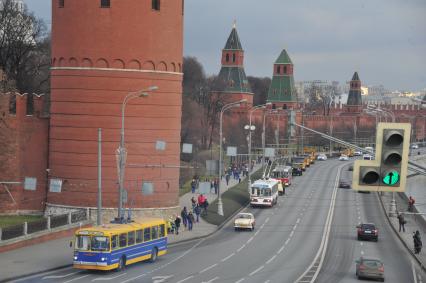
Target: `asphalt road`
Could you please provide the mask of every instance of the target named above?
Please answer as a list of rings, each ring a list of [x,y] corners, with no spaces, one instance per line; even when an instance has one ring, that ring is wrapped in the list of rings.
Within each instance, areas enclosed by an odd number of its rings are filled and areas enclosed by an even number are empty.
[[[156,263],[138,263],[128,267],[122,272],[93,272],[74,270],[69,268],[22,279],[16,282],[61,282],[65,283],[76,282],[151,282],[156,283],[169,282],[174,283],[209,282],[297,282],[308,282],[318,274],[318,282],[351,282],[356,280],[354,260],[363,252],[383,258],[385,262],[385,274],[387,282],[413,282],[413,270],[409,256],[387,226],[376,195],[372,194],[358,194],[350,190],[336,189],[338,168],[350,163],[331,160],[323,162],[317,162],[300,177],[295,178],[291,187],[287,189],[287,196],[280,197],[278,205],[271,209],[248,208],[247,211],[254,213],[256,218],[256,228],[253,232],[245,231],[235,232],[231,223],[210,237],[170,248],[167,255],[159,258]],[[357,242],[354,228],[359,221],[358,214],[360,219],[383,224],[379,226],[380,231],[379,242]],[[349,173],[344,168],[342,178],[350,178]]]

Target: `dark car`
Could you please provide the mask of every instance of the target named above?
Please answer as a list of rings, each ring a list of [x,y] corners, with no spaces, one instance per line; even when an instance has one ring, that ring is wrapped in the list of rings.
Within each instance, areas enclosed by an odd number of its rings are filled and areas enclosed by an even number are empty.
[[[301,176],[303,174],[302,169],[297,167],[293,167],[292,174],[292,176]]]
[[[357,230],[357,236],[358,240],[373,240],[377,242],[378,240],[378,230],[375,225],[376,224],[370,223],[366,223],[356,226]]]
[[[384,276],[384,266],[381,260],[379,259],[367,257],[360,257],[356,262],[356,275],[358,279],[368,278],[369,279],[378,279],[383,282],[385,281]]]
[[[339,188],[346,188],[350,189],[351,187],[351,185],[348,181],[344,180],[340,180],[339,183]]]

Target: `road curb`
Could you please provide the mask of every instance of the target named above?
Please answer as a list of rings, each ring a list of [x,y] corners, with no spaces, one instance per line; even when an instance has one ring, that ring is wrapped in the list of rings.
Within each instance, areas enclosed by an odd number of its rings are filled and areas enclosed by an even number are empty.
[[[377,193],[377,197],[378,197],[382,207],[383,211],[388,222],[394,232],[402,243],[406,248],[408,251],[417,262],[420,266],[424,272],[426,272],[426,268],[420,260],[414,253],[412,250],[399,234],[399,233],[392,223],[386,211],[386,209],[382,199],[379,194],[380,193]]]
[[[65,268],[70,267],[73,265],[71,264],[67,264],[69,265],[65,265],[48,269],[46,270],[39,271],[17,276],[4,279],[1,279],[0,282],[1,283],[9,282],[21,279],[22,278],[29,277],[37,274],[49,272]]]

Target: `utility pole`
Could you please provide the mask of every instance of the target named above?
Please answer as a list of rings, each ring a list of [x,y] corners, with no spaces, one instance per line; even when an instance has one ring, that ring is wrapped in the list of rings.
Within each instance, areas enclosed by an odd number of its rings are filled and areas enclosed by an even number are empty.
[[[98,190],[97,211],[97,225],[102,225],[102,130],[100,127],[98,130]]]

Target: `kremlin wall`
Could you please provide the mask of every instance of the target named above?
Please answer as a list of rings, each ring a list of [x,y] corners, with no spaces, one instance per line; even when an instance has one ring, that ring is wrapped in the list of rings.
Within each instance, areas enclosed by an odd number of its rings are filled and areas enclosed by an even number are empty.
[[[124,186],[128,193],[126,207],[131,207],[134,215],[156,215],[167,216],[179,212],[179,178],[182,93],[183,21],[182,1],[162,1],[160,6],[151,6],[151,2],[123,0],[114,2],[113,7],[99,7],[98,1],[67,1],[65,6],[59,8],[57,0],[52,2],[52,52],[50,117],[44,116],[41,108],[43,97],[35,99],[35,113],[27,116],[26,95],[16,95],[16,113],[9,113],[9,94],[0,95],[1,137],[0,167],[0,213],[32,212],[55,214],[90,207],[92,218],[96,217],[97,193],[97,175],[98,129],[102,128],[102,191],[105,222],[117,215],[118,195],[116,151],[120,141],[122,103],[128,94],[156,86],[159,90],[149,91],[148,96],[132,99],[125,108],[125,145],[128,152]],[[296,122],[317,130],[332,129],[333,133],[375,128],[376,118],[363,112],[366,107],[361,98],[361,81],[356,71],[353,76],[347,105],[334,105],[328,117],[305,112],[299,103],[293,77],[298,72],[286,50],[277,50],[278,59],[271,66],[272,80],[267,100],[275,111],[280,111],[284,114],[268,118],[267,124],[272,125],[276,119],[280,119],[280,133],[287,133],[288,109],[296,112]],[[227,102],[247,99],[247,107],[234,112],[229,111],[227,131],[235,130],[235,125],[247,120],[249,107],[253,105],[253,95],[244,70],[244,53],[235,25],[222,51],[219,77],[228,84],[224,90],[211,93],[219,97],[223,96]],[[394,113],[398,122],[412,122],[414,140],[425,140],[426,110],[416,106],[387,108]],[[25,187],[23,182],[26,177],[37,178],[36,186]],[[145,182],[153,185],[151,193],[143,193],[142,186]],[[261,123],[263,117],[260,110],[253,115],[255,123]],[[164,144],[165,148],[155,148],[158,140]]]

